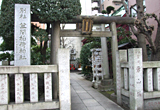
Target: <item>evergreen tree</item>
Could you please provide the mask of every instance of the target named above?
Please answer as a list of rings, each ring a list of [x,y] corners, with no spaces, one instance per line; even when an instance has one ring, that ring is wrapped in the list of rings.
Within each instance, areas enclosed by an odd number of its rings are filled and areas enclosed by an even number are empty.
[[[1,8],[0,23],[0,36],[2,36],[4,41],[3,44],[3,49],[6,50],[13,50],[14,48],[14,0],[3,0],[2,3]]]
[[[0,36],[2,36],[4,41],[2,46],[1,47],[3,46],[3,51],[6,50],[14,50],[14,7],[15,3],[31,4],[31,14],[33,14],[37,16],[41,21],[44,21],[44,23],[47,23],[47,28],[46,32],[49,33],[50,22],[54,23],[55,24],[57,22],[66,22],[71,19],[80,14],[81,12],[81,6],[79,0],[3,0],[2,2],[0,20]],[[44,45],[44,46],[41,51],[41,53],[44,57],[45,56],[47,47],[47,40],[45,40]],[[46,36],[47,38],[44,39],[49,39],[47,34]],[[43,62],[45,62],[45,58],[43,58]],[[32,33],[34,33],[33,31]]]
[[[32,7],[32,10],[33,14],[36,14],[40,20],[46,22],[46,21],[49,22],[58,22],[56,21],[63,22],[67,22],[67,21],[72,19],[76,16],[81,14],[81,5],[79,1],[80,0],[35,0],[30,2]]]

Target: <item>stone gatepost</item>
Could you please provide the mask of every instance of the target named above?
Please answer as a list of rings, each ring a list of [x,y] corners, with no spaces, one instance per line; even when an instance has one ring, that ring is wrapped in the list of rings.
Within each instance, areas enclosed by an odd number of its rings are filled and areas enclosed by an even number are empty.
[[[70,59],[69,61],[70,56],[69,49],[58,49],[58,61],[59,77],[59,98],[60,106],[60,110],[71,110],[71,96],[70,81]]]
[[[108,55],[108,51],[107,42],[107,38],[105,37],[101,37],[101,41],[102,55],[102,59],[103,57],[102,64],[102,73],[104,74],[104,78],[107,79],[111,78],[110,77],[109,70]],[[105,24],[101,24],[101,30],[104,31],[105,31]]]
[[[114,22],[113,21],[110,25],[110,29],[112,33],[111,47],[112,49],[112,61],[113,71],[113,75],[114,87],[116,93],[116,52],[118,49],[117,36],[117,32],[116,23]]]
[[[143,69],[142,54],[142,49],[140,48],[133,48],[135,49],[130,49],[128,50],[129,62],[129,90],[130,106],[130,110],[143,110]]]

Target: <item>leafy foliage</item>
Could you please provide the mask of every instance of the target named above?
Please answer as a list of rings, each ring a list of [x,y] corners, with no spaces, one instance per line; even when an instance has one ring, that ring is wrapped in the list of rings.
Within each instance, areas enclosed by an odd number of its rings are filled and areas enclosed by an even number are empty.
[[[79,0],[3,0],[2,2],[0,20],[0,36],[2,36],[5,43],[4,44],[5,48],[6,46],[6,50],[13,50],[14,48],[14,7],[15,3],[31,4],[31,8],[32,14],[36,14],[42,21],[54,21],[65,22],[73,18],[74,18],[74,16],[81,14],[81,6]],[[8,8],[9,7],[11,8]]]
[[[5,50],[13,50],[14,48],[14,1],[12,0],[3,0],[2,3],[1,8],[0,23],[0,36],[2,36],[4,41],[3,46],[5,46]],[[8,8],[9,7],[11,8]]]
[[[0,54],[0,61],[5,60],[11,61],[14,60],[14,53],[12,51],[11,55],[9,52],[4,53]]]
[[[105,14],[108,12],[106,10],[101,10],[103,11],[100,13]]]
[[[71,19],[75,17],[76,16],[81,14],[81,5],[79,0],[35,0],[30,2],[32,7],[32,10],[33,14],[36,14],[40,20],[45,21],[51,21],[58,22],[56,21],[62,22],[66,22]]]
[[[137,43],[136,45],[137,42],[133,39],[130,37],[132,33],[131,32],[126,30],[126,29],[122,27],[118,27],[117,30],[118,41],[118,45],[125,43],[129,43],[128,42],[132,44],[133,47],[137,47]]]
[[[48,41],[48,36],[47,38],[48,34],[46,31],[47,30],[42,29],[38,27],[34,27],[36,28],[34,29],[32,35],[36,37],[36,39],[40,41],[40,42],[44,41]]]
[[[2,45],[1,46],[1,50],[5,51],[6,50],[14,50],[14,7],[15,3],[28,4],[32,5],[31,6],[31,14],[34,14],[38,16],[38,18],[42,20],[43,21],[61,22],[65,22],[73,18],[74,18],[74,16],[81,14],[81,8],[80,1],[78,0],[3,0],[2,2],[0,18],[0,36],[2,36],[4,41]],[[32,25],[32,30],[31,34],[37,37],[40,41],[42,44],[42,41],[47,41],[48,39],[48,33],[45,32],[45,30],[40,29]],[[45,50],[43,50],[47,48],[45,47],[46,48],[39,47],[42,49],[37,54],[35,58],[37,58],[41,53],[46,54]],[[33,43],[32,41],[33,45],[36,45],[33,39],[32,38]],[[36,64],[41,64],[40,62]],[[47,56],[45,55],[44,55],[45,57]],[[37,53],[32,53],[35,54]],[[44,61],[44,56],[43,59]],[[46,42],[45,44],[47,44]]]
[[[32,46],[31,51],[31,64],[34,65],[43,65],[44,64],[42,60],[43,56],[40,52],[40,46],[36,45],[37,46]],[[49,60],[50,56],[50,48],[47,48],[46,55],[46,62],[48,60]],[[45,64],[47,64],[49,63],[45,62]]]

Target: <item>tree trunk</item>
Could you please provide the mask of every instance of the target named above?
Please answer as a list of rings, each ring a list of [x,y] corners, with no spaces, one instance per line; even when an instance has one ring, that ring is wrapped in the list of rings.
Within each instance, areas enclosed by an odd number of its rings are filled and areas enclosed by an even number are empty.
[[[142,48],[143,57],[143,61],[147,61],[148,59],[146,45],[145,35],[141,33],[140,32],[137,36],[138,43],[138,47],[141,48]],[[140,20],[143,16],[144,18],[144,13],[143,0],[136,0],[137,8],[137,19],[139,19]],[[145,23],[143,22],[142,22],[143,24]]]
[[[52,24],[52,28],[51,43],[51,50],[50,63],[53,64],[58,64],[57,59],[58,48],[60,48],[60,23],[59,22],[55,22],[53,23]],[[53,73],[52,75],[53,79],[52,83],[53,85],[53,98],[56,99],[58,98],[58,77],[57,73]]]
[[[48,41],[48,40],[44,42],[44,45],[42,51],[42,60],[43,64],[46,64],[46,52]]]
[[[142,19],[140,18],[144,17],[144,13],[143,0],[136,0],[137,10],[137,19]]]
[[[146,46],[146,42],[145,35],[140,33],[137,35],[138,47],[141,48],[142,48],[143,60],[143,61],[147,61],[148,59],[147,50]]]
[[[157,33],[155,41],[156,51],[155,53],[152,52],[151,56],[151,60],[154,61],[160,61],[160,24],[159,24],[157,29]]]
[[[151,60],[154,61],[160,61],[160,48],[157,48],[157,49],[156,53],[152,53],[151,56]]]
[[[46,50],[47,50],[47,44],[48,44],[48,40],[47,40],[44,42],[44,45],[42,50],[42,62],[43,62],[43,64],[46,64]],[[47,33],[49,33],[50,24],[49,23],[47,23],[47,29],[46,30]],[[48,36],[46,36],[47,38]],[[48,35],[48,34],[47,35]]]

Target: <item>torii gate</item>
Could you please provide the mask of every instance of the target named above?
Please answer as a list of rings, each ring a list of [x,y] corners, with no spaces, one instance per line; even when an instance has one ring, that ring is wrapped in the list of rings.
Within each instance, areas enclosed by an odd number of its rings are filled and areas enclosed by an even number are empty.
[[[115,84],[116,80],[116,52],[118,49],[117,39],[117,35],[116,24],[134,24],[135,21],[136,20],[130,17],[113,17],[97,16],[77,16],[76,18],[71,20],[68,22],[63,22],[67,24],[75,23],[73,24],[78,23],[82,23],[83,18],[91,18],[93,22],[93,24],[110,24],[110,31],[92,31],[92,34],[90,35],[83,35],[82,36],[81,31],[71,30],[60,30],[58,34],[59,36],[64,37],[110,37],[112,38],[111,42],[112,52],[112,57],[113,73],[113,77],[115,89],[116,91],[116,82]],[[36,21],[45,23],[48,22],[52,23],[52,21],[42,21],[37,18],[37,16],[33,15],[32,16],[31,21]]]

